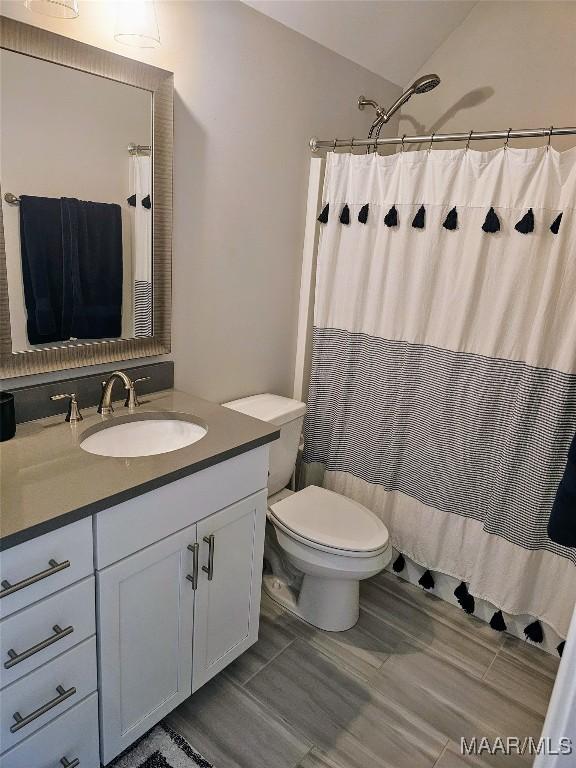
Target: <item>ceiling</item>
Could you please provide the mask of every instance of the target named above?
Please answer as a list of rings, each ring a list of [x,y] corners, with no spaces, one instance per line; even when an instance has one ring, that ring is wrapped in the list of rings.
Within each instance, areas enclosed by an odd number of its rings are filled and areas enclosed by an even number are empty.
[[[407,85],[432,54],[462,22],[477,2],[467,0],[244,0],[253,8],[377,74],[402,87]]]

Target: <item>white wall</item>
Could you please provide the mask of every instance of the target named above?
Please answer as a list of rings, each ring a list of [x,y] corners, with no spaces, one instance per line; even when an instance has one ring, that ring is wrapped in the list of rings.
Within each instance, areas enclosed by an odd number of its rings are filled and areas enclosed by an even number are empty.
[[[293,376],[297,306],[309,159],[308,140],[314,134],[322,137],[366,135],[372,115],[357,111],[356,100],[362,92],[386,104],[398,95],[400,88],[238,2],[157,2],[162,48],[152,51],[136,50],[113,43],[113,5],[101,2],[80,2],[81,17],[70,22],[29,13],[21,2],[2,2],[3,14],[172,70],[175,74],[175,164],[173,353],[177,387],[214,400],[225,400],[265,390],[290,395]],[[388,128],[395,135],[396,125]]]
[[[129,338],[133,336],[131,232],[132,210],[126,202],[129,193],[129,143],[151,144],[151,98],[149,92],[2,49],[0,53],[0,107],[1,121],[0,144],[0,167],[3,192],[52,197],[75,197],[79,199],[120,204],[122,209],[124,269],[122,322],[122,335]],[[13,352],[30,348],[27,337],[20,251],[19,209],[2,201],[6,251]]]
[[[413,97],[404,108],[399,133],[419,133],[542,127],[576,125],[576,2],[500,2],[478,2],[464,21],[435,52],[416,75],[435,71],[442,79],[441,85],[429,93]],[[573,136],[553,138],[553,145],[560,150],[574,146],[576,140]],[[511,141],[512,146],[522,147],[542,145],[543,139]],[[484,150],[502,146],[502,142],[479,142],[471,146]],[[441,144],[442,148],[451,148],[452,144]]]

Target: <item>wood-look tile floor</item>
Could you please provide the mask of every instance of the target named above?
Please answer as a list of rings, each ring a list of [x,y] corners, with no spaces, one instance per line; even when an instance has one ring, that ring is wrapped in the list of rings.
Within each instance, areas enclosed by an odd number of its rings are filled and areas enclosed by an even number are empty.
[[[463,757],[460,753],[460,737],[531,736],[538,739],[559,660],[510,636],[494,632],[485,623],[390,574],[384,573],[361,585],[361,613],[358,625],[345,633],[325,633],[286,613],[264,594],[262,599],[260,639],[253,647],[170,715],[167,721],[218,768],[503,768],[527,768],[533,759],[525,756]]]

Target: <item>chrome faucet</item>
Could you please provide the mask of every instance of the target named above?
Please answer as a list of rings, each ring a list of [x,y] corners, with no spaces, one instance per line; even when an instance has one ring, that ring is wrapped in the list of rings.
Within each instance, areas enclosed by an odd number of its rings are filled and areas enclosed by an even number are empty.
[[[103,385],[101,397],[97,412],[103,415],[108,415],[113,412],[113,408],[111,404],[112,389],[116,380],[122,381],[124,385],[124,389],[128,392],[126,403],[129,407],[134,407],[138,404],[135,395],[134,384],[128,375],[121,371],[114,371],[109,377]]]

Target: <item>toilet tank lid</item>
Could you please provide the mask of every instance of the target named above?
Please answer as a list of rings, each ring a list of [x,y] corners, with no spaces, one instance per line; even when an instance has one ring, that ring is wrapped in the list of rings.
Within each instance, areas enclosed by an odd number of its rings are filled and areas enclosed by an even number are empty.
[[[276,426],[280,426],[303,416],[306,410],[306,404],[300,401],[268,393],[264,393],[224,403],[223,406],[270,423]]]

